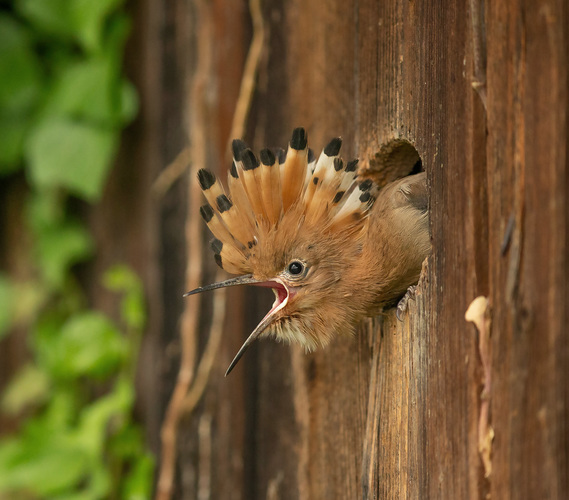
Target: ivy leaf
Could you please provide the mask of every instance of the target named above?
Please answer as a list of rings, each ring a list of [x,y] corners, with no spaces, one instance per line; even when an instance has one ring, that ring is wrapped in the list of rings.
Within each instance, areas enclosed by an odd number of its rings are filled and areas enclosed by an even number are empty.
[[[92,455],[98,456],[103,454],[107,433],[115,434],[117,428],[122,427],[126,421],[131,410],[134,400],[134,391],[132,385],[125,378],[119,378],[113,389],[110,393],[99,399],[84,409],[80,417],[80,421],[78,431],[78,437],[84,448],[89,450]]]
[[[40,189],[62,187],[89,201],[96,201],[100,196],[116,147],[118,136],[116,131],[57,117],[43,119],[30,133],[30,137],[26,144],[26,155],[30,165],[30,176],[33,183]]]
[[[26,210],[26,221],[35,237],[34,244],[34,259],[42,275],[44,287],[47,291],[61,289],[68,277],[69,271],[72,266],[87,259],[93,252],[93,245],[90,234],[84,226],[72,220],[66,220],[64,198],[54,190],[36,193],[29,198]]]
[[[118,265],[108,269],[103,278],[104,285],[110,290],[125,294],[121,301],[121,315],[122,319],[129,327],[139,331],[143,328],[146,320],[145,307],[143,288],[139,278],[132,270],[125,266]]]
[[[38,326],[36,337],[36,347],[43,363],[51,374],[58,379],[74,379],[81,376],[89,376],[95,378],[103,378],[111,374],[126,356],[126,342],[120,333],[109,319],[99,312],[87,311],[76,315],[67,320],[59,330],[56,322],[47,322]]]
[[[91,0],[69,0],[71,14],[74,30],[79,41],[86,50],[92,52],[100,50],[103,44],[104,21],[119,5],[123,3],[123,0],[99,0],[95,1]]]
[[[55,289],[59,289],[63,286],[71,266],[86,259],[92,252],[92,244],[90,235],[82,225],[70,222],[46,228],[37,234],[36,258],[46,283]]]
[[[73,32],[69,0],[15,0],[15,9],[20,15],[34,26],[37,30],[50,35],[56,35],[65,39],[71,38]]]
[[[143,454],[136,460],[126,478],[124,486],[122,498],[126,500],[146,500],[151,497],[153,484],[154,470],[154,460],[150,454]]]
[[[14,311],[13,313],[15,291],[12,283],[8,277],[0,273],[0,340],[8,333],[14,317]]]
[[[39,62],[31,46],[31,42],[26,30],[10,16],[0,15],[0,56],[0,111],[2,115],[28,112],[37,101],[41,91],[41,72]]]
[[[54,498],[59,492],[71,488],[78,483],[89,471],[89,464],[85,453],[64,433],[53,434],[44,429],[43,434],[37,432],[30,436],[25,434],[19,439],[14,439],[0,444],[0,493],[9,493],[4,498],[27,498],[23,492],[33,493],[37,496]]]
[[[45,372],[38,367],[32,364],[28,364],[19,370],[3,393],[0,405],[1,409],[5,412],[12,415],[16,415],[28,407],[42,403],[47,400],[49,393],[49,380]]]
[[[65,377],[87,375],[95,377],[102,377],[112,372],[115,368],[125,357],[125,340],[110,320],[101,313],[89,311],[71,318],[63,327],[60,333],[59,346],[61,354],[60,364],[57,368],[58,372]]]
[[[21,168],[25,135],[29,126],[29,121],[26,116],[19,115],[12,117],[2,116],[0,113],[0,175],[6,175],[14,172]],[[0,80],[3,78],[0,75]]]
[[[28,197],[26,209],[26,220],[33,232],[38,233],[63,223],[66,217],[65,210],[64,200],[60,193],[55,190],[46,190],[35,193]]]
[[[65,68],[58,77],[47,99],[43,112],[44,116],[67,116],[71,118],[84,120],[111,127],[123,124],[125,113],[124,109],[127,104],[123,104],[123,88],[119,81],[117,72],[110,61],[102,58],[97,58],[72,64]]]
[[[28,129],[31,115],[41,93],[41,72],[39,62],[31,46],[30,38],[26,30],[12,18],[0,13],[0,162],[0,174],[5,174],[13,172],[21,166],[25,133]]]
[[[132,121],[136,117],[139,107],[138,94],[133,84],[127,80],[123,80],[121,85],[120,100],[120,106],[118,111],[118,115],[120,118],[120,123],[124,125]]]
[[[16,10],[39,30],[47,34],[59,36],[60,38],[76,40],[86,51],[93,52],[101,49],[104,32],[104,23],[108,16],[124,1],[122,0],[16,0]]]

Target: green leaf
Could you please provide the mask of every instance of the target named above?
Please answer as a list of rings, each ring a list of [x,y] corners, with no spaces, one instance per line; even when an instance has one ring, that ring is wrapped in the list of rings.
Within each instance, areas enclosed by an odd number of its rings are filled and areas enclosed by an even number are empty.
[[[55,190],[43,190],[45,191],[34,192],[28,197],[26,209],[26,219],[33,232],[37,233],[61,225],[65,220],[64,201],[63,196]]]
[[[142,293],[130,293],[124,297],[121,303],[121,316],[126,325],[138,331],[142,330],[146,321],[146,313],[144,301]]]
[[[137,116],[139,105],[138,94],[133,84],[127,80],[123,80],[121,87],[120,105],[119,114],[122,124],[126,124],[132,121]]]
[[[52,35],[56,35],[66,39],[70,39],[73,33],[73,26],[71,8],[72,0],[17,0],[14,2],[16,11],[39,31]]]
[[[63,435],[67,433],[75,423],[77,418],[78,408],[81,399],[77,391],[71,388],[61,386],[57,387],[54,385],[53,393],[45,412],[28,421],[26,428],[26,434],[31,440],[41,441],[41,437],[45,434]]]
[[[13,283],[13,293],[9,303],[13,304],[12,313],[12,323],[13,327],[27,330],[37,317],[49,298],[49,291],[42,281],[36,278],[34,281],[16,282]]]
[[[87,51],[96,51],[100,50],[103,44],[103,35],[104,21],[117,6],[121,4],[123,0],[71,0],[70,7],[74,30],[80,42]]]
[[[39,62],[33,50],[28,31],[11,17],[5,14],[0,14],[0,174],[6,174],[14,172],[20,167],[23,153],[24,136],[28,128],[32,112],[41,94],[42,88],[42,78]]]
[[[127,420],[133,405],[134,399],[134,391],[132,385],[126,379],[119,378],[112,392],[100,398],[89,406],[84,409],[81,415],[78,433],[78,438],[86,449],[88,449],[95,455],[102,455],[104,448],[106,435],[114,431],[113,427],[121,427]]]
[[[36,255],[39,266],[45,281],[54,288],[59,289],[63,286],[71,266],[84,260],[92,254],[92,246],[91,237],[84,227],[75,223],[69,222],[58,226],[47,228],[37,234],[37,242]]]
[[[109,319],[99,312],[87,312],[80,315],[74,316],[65,324],[60,334],[59,346],[62,354],[58,371],[64,376],[71,376],[90,375],[94,377],[102,377],[107,375],[118,366],[125,356],[125,342],[122,336]]]
[[[20,169],[22,165],[23,149],[24,141],[29,125],[29,121],[25,116],[19,115],[12,117],[4,116],[0,115],[0,175],[5,175],[10,174]]]
[[[34,254],[35,261],[42,275],[42,283],[48,290],[61,289],[69,275],[69,271],[72,266],[89,258],[93,252],[93,244],[89,233],[84,226],[71,220],[66,220],[64,197],[54,190],[47,190],[36,193],[29,197],[26,209],[26,220],[35,237]]]
[[[122,88],[120,84],[117,71],[110,60],[98,58],[79,62],[66,67],[57,78],[43,109],[44,116],[49,115],[67,116],[71,118],[79,118],[110,127],[124,123],[124,106],[122,100]]]
[[[140,292],[142,288],[140,280],[136,274],[126,265],[115,265],[106,271],[103,276],[103,283],[105,287],[112,291],[119,293],[125,293]]]
[[[41,91],[41,72],[38,59],[32,49],[30,40],[27,31],[11,17],[4,14],[0,16],[0,76],[0,116],[13,116],[19,113],[28,112],[37,101]]]
[[[13,309],[14,305],[15,293],[13,284],[7,276],[0,274],[0,340],[8,334],[14,315]]]
[[[88,457],[73,441],[68,434],[52,434],[46,428],[44,434],[36,433],[32,436],[23,435],[20,439],[11,440],[0,444],[0,468],[3,472],[0,476],[0,492],[26,492],[41,496],[53,497],[59,492],[70,488],[77,484],[88,473],[89,467]],[[15,494],[10,498],[24,498]]]
[[[39,189],[62,187],[90,201],[95,201],[100,197],[105,179],[115,152],[118,136],[116,131],[62,118],[47,118],[34,127],[26,144],[26,155],[30,165],[30,178]]]
[[[55,311],[49,311],[41,316],[33,329],[31,340],[32,347],[34,351],[36,360],[40,366],[48,372],[50,377],[52,376],[53,367],[57,365],[58,360],[61,355],[58,351],[59,347],[58,342],[59,334],[65,320],[62,314]],[[62,404],[56,397],[56,402]]]
[[[121,316],[123,321],[131,328],[138,330],[142,330],[146,320],[146,314],[143,289],[141,281],[135,273],[126,266],[122,265],[118,265],[111,268],[104,274],[103,281],[104,285],[109,289],[118,293],[123,293],[124,297],[121,301]]]
[[[104,36],[105,21],[123,0],[16,0],[16,10],[39,30],[48,34],[55,35],[65,39],[74,39],[86,50],[91,52],[100,50]]]
[[[137,459],[125,480],[122,498],[125,500],[146,500],[151,498],[154,474],[154,466],[155,466],[153,457],[148,454],[144,454]]]
[[[88,311],[74,316],[65,322],[62,327],[58,329],[56,320],[45,322],[38,326],[36,333],[36,346],[42,363],[55,378],[62,379],[73,379],[80,376],[90,376],[96,378],[102,378],[111,374],[126,357],[126,347],[125,340],[109,319],[102,314],[97,312]]]
[[[10,382],[3,394],[0,404],[0,408],[8,414],[15,415],[21,412],[28,407],[33,405],[37,405],[46,401],[48,397],[50,387],[49,380],[45,372],[37,366],[32,364],[28,364],[21,368]]]
[[[123,426],[120,430],[112,439],[110,445],[110,450],[114,456],[124,459],[128,459],[133,457],[137,457],[144,453],[143,445],[144,441],[141,429],[134,423],[130,422],[130,425]]]

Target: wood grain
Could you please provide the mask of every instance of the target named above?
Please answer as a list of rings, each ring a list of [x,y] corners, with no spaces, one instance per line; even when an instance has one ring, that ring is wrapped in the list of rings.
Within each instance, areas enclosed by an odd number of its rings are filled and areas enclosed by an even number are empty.
[[[568,219],[569,178],[567,174],[569,10],[564,1],[436,2],[358,0],[354,3],[326,0],[312,2],[275,0],[264,3],[267,42],[245,139],[256,148],[286,145],[292,127],[306,126],[312,147],[317,151],[334,135],[344,136],[343,157],[358,155],[363,166],[368,166],[386,143],[403,138],[416,148],[428,173],[433,248],[417,297],[403,323],[396,322],[393,312],[362,324],[356,337],[338,339],[325,351],[307,355],[292,347],[263,342],[252,348],[227,380],[222,375],[233,354],[270,305],[268,296],[232,289],[224,343],[206,394],[197,411],[185,420],[180,439],[176,498],[292,499],[411,498],[471,499],[494,498],[569,498],[569,470]],[[216,58],[209,79],[208,167],[224,172],[225,145],[251,31],[246,2],[213,1],[210,6],[215,28],[210,41]],[[184,125],[189,122],[186,91],[195,76],[196,34],[191,2],[179,0],[163,13],[161,86],[161,155],[166,165],[184,145]],[[185,190],[174,188],[162,202],[161,265],[166,316],[159,342],[163,372],[154,374],[161,383],[156,403],[161,408],[171,388],[177,365],[176,346],[184,252],[180,229]],[[477,448],[482,376],[476,329],[463,319],[467,307],[477,295],[487,295],[492,309],[490,423],[496,435],[492,443],[492,474],[486,478]],[[205,302],[202,335],[206,333],[211,303]],[[213,275],[212,259],[207,259],[204,280]]]

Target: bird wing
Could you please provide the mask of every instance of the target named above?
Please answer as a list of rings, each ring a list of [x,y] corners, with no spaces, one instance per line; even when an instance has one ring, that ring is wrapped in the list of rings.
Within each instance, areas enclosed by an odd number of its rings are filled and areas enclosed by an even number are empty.
[[[428,208],[428,200],[426,182],[426,172],[421,172],[421,173],[406,177],[397,182],[397,195],[393,197],[394,208],[406,206],[410,205],[414,208],[422,212],[426,212]]]

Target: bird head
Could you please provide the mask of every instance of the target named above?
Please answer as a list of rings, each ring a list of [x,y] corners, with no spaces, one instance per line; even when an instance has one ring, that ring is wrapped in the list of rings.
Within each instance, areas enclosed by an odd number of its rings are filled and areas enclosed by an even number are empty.
[[[228,374],[254,340],[262,336],[272,336],[280,341],[300,343],[308,352],[325,345],[336,333],[353,329],[354,315],[345,303],[354,292],[355,283],[349,270],[354,268],[361,253],[367,220],[366,215],[374,200],[372,181],[358,181],[356,173],[357,160],[345,164],[338,155],[342,139],[334,138],[325,148],[316,161],[307,146],[307,137],[303,128],[294,129],[287,153],[262,150],[259,160],[240,139],[233,142],[234,159],[229,174],[229,195],[213,173],[200,169],[199,182],[208,203],[201,207],[201,214],[215,237],[212,244],[217,264],[237,277],[192,290],[185,296],[219,288],[245,284],[271,288],[276,296],[272,307],[244,343],[227,370]]]

